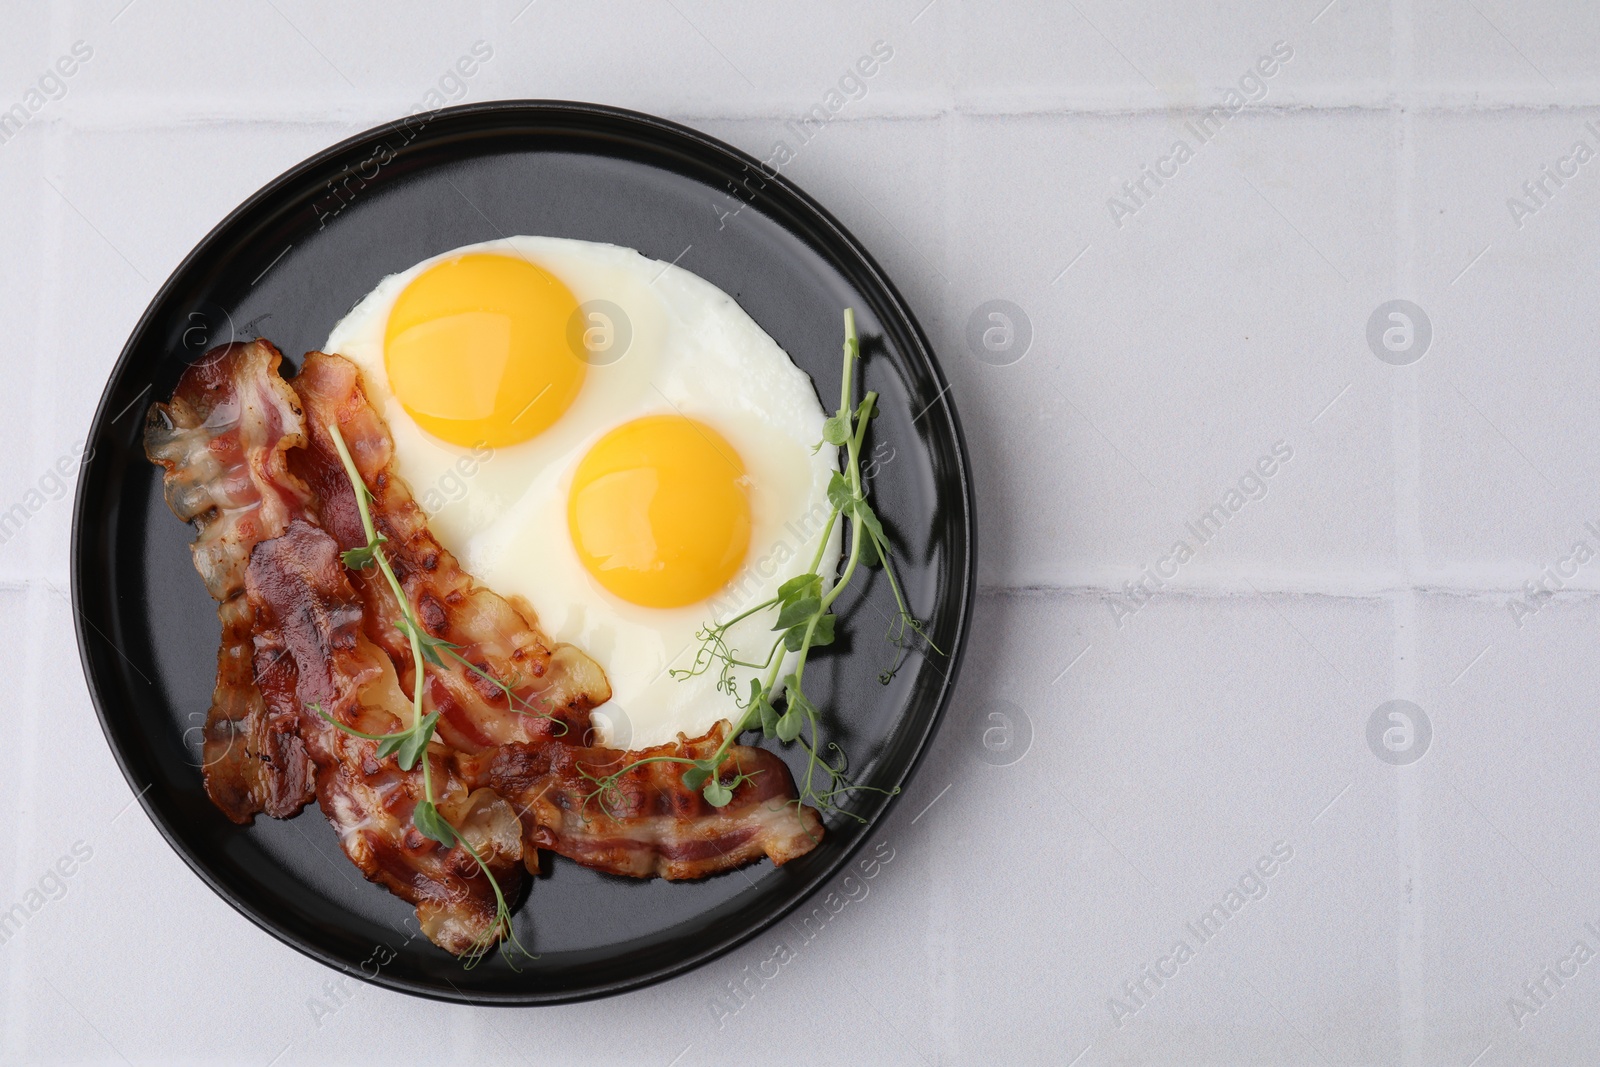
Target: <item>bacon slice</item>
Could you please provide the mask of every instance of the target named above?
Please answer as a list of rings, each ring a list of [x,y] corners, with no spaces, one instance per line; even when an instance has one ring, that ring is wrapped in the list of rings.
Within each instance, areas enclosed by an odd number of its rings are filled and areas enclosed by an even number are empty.
[[[353,491],[327,428],[336,423],[371,495],[370,506],[376,528],[387,539],[384,550],[427,633],[459,646],[458,653],[481,672],[512,687],[514,702],[496,685],[447,655],[442,668],[429,666],[426,693],[428,708],[441,712],[438,734],[451,747],[468,754],[490,750],[507,743],[558,739],[581,744],[590,730],[590,709],[610,699],[610,687],[597,663],[573,646],[551,642],[525,602],[507,599],[476,583],[429,531],[426,516],[394,469],[393,443],[384,421],[364,395],[358,368],[343,357],[311,352],[293,384],[307,415],[308,442],[290,462],[321,499],[321,523],[345,550],[366,544]],[[414,670],[407,636],[397,627],[402,611],[382,576],[371,570],[353,579],[367,606],[369,636],[386,651],[408,681]]]
[[[215,693],[204,736],[205,786],[216,805],[235,822],[247,823],[259,812],[286,819],[316,797],[339,832],[344,849],[366,874],[415,904],[425,933],[454,953],[472,949],[494,925],[495,902],[487,881],[463,848],[442,851],[413,827],[410,816],[422,789],[420,771],[401,772],[392,759],[378,761],[373,742],[351,738],[303,708],[299,659],[288,654],[291,636],[300,639],[302,659],[318,666],[305,682],[359,730],[380,734],[400,725],[394,711],[410,712],[388,659],[368,642],[338,663],[322,664],[311,638],[344,636],[352,606],[357,627],[363,619],[360,600],[311,599],[316,589],[302,581],[318,561],[342,575],[333,541],[306,523],[319,509],[313,490],[289,470],[288,455],[305,444],[304,420],[298,399],[279,373],[281,354],[265,341],[219,347],[185,372],[170,402],[153,406],[144,432],[147,456],[163,468],[166,499],[177,516],[201,528],[193,549],[195,565],[219,606],[223,629]],[[520,881],[520,826],[510,808],[489,790],[468,791],[437,751],[431,755],[441,812],[464,833],[512,892]],[[297,599],[285,597],[284,573],[302,582]],[[310,530],[328,551],[296,558],[316,545]],[[299,610],[291,627],[278,610]],[[255,597],[246,594],[251,573],[258,579]],[[259,549],[262,567],[251,570],[252,553]]]
[[[429,635],[454,644],[476,671],[452,659],[426,673],[424,708],[441,712],[436,743],[425,757],[441,813],[483,857],[511,899],[545,847],[595,869],[638,877],[699,878],[768,856],[778,865],[810,851],[823,835],[816,811],[797,804],[788,768],[770,752],[734,745],[726,774],[753,774],[719,810],[682,785],[682,764],[650,763],[624,774],[616,789],[594,797],[594,778],[651,755],[704,758],[722,742],[726,723],[701,738],[631,753],[587,746],[591,709],[611,697],[602,670],[580,650],[548,639],[528,605],[481,588],[438,543],[393,465],[393,441],[363,393],[357,368],[340,357],[313,352],[291,388],[278,374],[281,355],[266,341],[219,348],[185,374],[171,403],[154,406],[146,431],[147,454],[165,469],[166,498],[177,516],[200,526],[193,556],[224,621],[217,687],[206,732],[207,790],[228,817],[247,823],[256,811],[287,818],[316,796],[348,855],[367,876],[415,905],[425,934],[457,955],[484,946],[497,932],[493,889],[466,848],[440,846],[417,831],[412,816],[424,794],[421,766],[410,772],[320,717],[312,704],[365,734],[389,733],[411,720],[407,692],[416,673],[398,602],[379,573],[346,571],[338,553],[365,544],[356,501],[328,428],[338,425],[369,491],[384,550]],[[507,682],[513,699],[483,675]]]
[[[296,731],[298,717],[269,714],[254,683],[251,666],[253,613],[244,592],[244,569],[255,543],[282,534],[291,516],[305,511],[312,501],[307,487],[287,471],[286,452],[305,441],[303,419],[297,398],[277,372],[282,356],[270,343],[261,340],[219,347],[185,371],[170,402],[154,404],[148,413],[143,440],[148,458],[163,468],[167,504],[180,519],[197,524],[200,533],[192,546],[193,561],[212,597],[218,601],[222,633],[215,688],[204,731],[202,751],[205,788],[216,806],[236,823],[248,824],[259,811],[281,819],[297,813],[312,798],[312,766]]]
[[[592,869],[634,877],[657,876],[671,880],[700,878],[747,864],[765,855],[777,866],[805,854],[820,841],[824,830],[816,810],[796,803],[794,786],[787,766],[772,752],[740,745],[732,745],[722,771],[725,783],[741,772],[753,777],[734,788],[731,803],[716,809],[681,781],[686,765],[669,762],[648,763],[623,773],[614,788],[597,793],[597,780],[642,759],[659,756],[705,759],[719,747],[729,726],[724,721],[703,737],[632,752],[550,743],[512,743],[485,757],[468,757],[458,761],[467,778],[485,780],[514,806],[522,821],[527,861],[533,871],[538,848],[546,848]]]
[[[246,573],[246,588],[256,616],[254,670],[268,707],[276,714],[298,717],[301,734],[316,765],[317,798],[351,860],[371,879],[416,906],[421,929],[434,943],[455,955],[486,947],[496,936],[497,903],[492,887],[469,852],[458,844],[447,849],[419,833],[411,819],[425,793],[420,763],[412,772],[401,771],[393,757],[378,759],[375,742],[351,736],[326,721],[312,708],[319,708],[354,729],[373,734],[395,732],[409,720],[411,709],[388,656],[367,638],[363,628],[364,602],[349,583],[334,539],[325,532],[297,518],[280,537],[256,545]],[[472,845],[494,873],[509,900],[514,900],[521,881],[521,828],[513,810],[489,789],[471,790],[451,768],[445,752],[432,745],[426,755],[440,812]]]

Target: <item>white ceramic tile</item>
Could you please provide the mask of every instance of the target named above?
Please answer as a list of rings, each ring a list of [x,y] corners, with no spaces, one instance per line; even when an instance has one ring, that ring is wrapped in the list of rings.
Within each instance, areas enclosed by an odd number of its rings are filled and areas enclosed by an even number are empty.
[[[854,5],[835,3],[791,9],[775,8],[752,20],[746,8],[730,3],[658,3],[630,0],[582,8],[522,0],[493,4],[486,38],[496,50],[494,61],[484,64],[483,85],[495,95],[583,99],[701,117],[760,115],[798,118],[816,105],[833,105],[838,116],[932,109],[949,101],[949,83],[943,38],[931,17],[912,22],[916,9],[908,4]]]
[[[1320,95],[1370,89],[1383,83],[1388,74],[1388,4],[1350,5],[1351,10],[1323,9],[1321,5],[1285,5],[1263,0],[1241,3],[1207,3],[1189,7],[1177,18],[1169,5],[1153,0],[1121,5],[1095,0],[1079,5],[1079,24],[1092,24],[1092,31],[1141,83],[1151,83],[1190,106],[1236,86],[1247,96],[1263,95],[1268,100],[1313,98]],[[1276,45],[1278,62],[1267,62],[1254,73],[1281,68],[1263,79],[1248,77],[1257,62],[1272,56]]]
[[[1203,108],[1217,104],[1230,89],[1251,99],[1276,105],[1369,103],[1384,97],[1390,79],[1389,14],[1388,4],[1334,5],[1325,9],[1264,3],[1210,4],[1188,8],[1177,18],[1161,3],[1120,4],[1085,2],[1039,8],[993,3],[934,6],[925,19],[944,23],[962,64],[956,95],[963,106],[983,111],[1048,110],[1057,107],[1100,110]],[[1281,61],[1267,59],[1277,45]]]
[[[9,388],[0,392],[0,422],[13,428],[15,436],[7,452],[8,462],[0,465],[0,577],[17,578],[25,568],[25,559],[34,536],[29,530],[54,489],[54,480],[45,475],[58,437],[49,411],[41,411],[41,398],[35,384],[47,371],[48,360],[40,357],[39,291],[52,266],[47,258],[43,212],[51,192],[41,179],[46,130],[25,128],[0,148],[0,199],[7,211],[6,240],[0,244],[0,319],[8,327],[0,333],[0,366],[4,366]],[[40,487],[41,476],[51,483]],[[62,439],[57,450],[68,446]]]
[[[1505,834],[1505,863],[1535,877],[1538,889],[1573,907],[1592,900],[1586,858],[1571,851],[1571,841],[1589,839],[1598,831],[1595,798],[1600,792],[1583,768],[1596,743],[1591,733],[1579,726],[1598,675],[1585,651],[1600,611],[1594,594],[1565,594],[1545,602],[1519,629],[1502,596],[1444,599],[1431,603],[1424,619],[1425,657],[1441,668],[1428,696],[1434,706],[1435,732],[1449,779],[1438,784]],[[1568,798],[1558,807],[1548,803],[1551,795]]]
[[[1588,419],[1584,399],[1596,385],[1593,355],[1600,331],[1586,316],[1570,313],[1600,296],[1595,269],[1600,177],[1573,159],[1578,142],[1600,155],[1600,109],[1422,115],[1415,123],[1419,172],[1417,299],[1433,318],[1435,346],[1414,368],[1420,457],[1419,521],[1429,560],[1442,566],[1491,565],[1515,586],[1553,562],[1595,516],[1585,488],[1600,472],[1600,452],[1578,428]],[[1577,172],[1564,180],[1556,167]]]
[[[1543,603],[1519,628],[1502,595],[1426,597],[1418,611],[1419,679],[1413,696],[1430,718],[1434,740],[1426,758],[1403,770],[1412,778],[1401,803],[1408,819],[1417,903],[1417,987],[1413,992],[1423,1028],[1443,1058],[1468,1060],[1492,1046],[1484,1062],[1556,1062],[1584,1058],[1595,1047],[1591,1015],[1597,994],[1582,974],[1522,1014],[1509,1002],[1530,1000],[1521,987],[1583,940],[1600,950],[1600,939],[1583,924],[1600,921],[1600,901],[1590,889],[1590,864],[1574,843],[1594,837],[1595,787],[1584,766],[1595,745],[1583,724],[1594,679],[1586,651],[1600,612],[1592,594],[1568,595]]]
[[[1449,0],[1418,0],[1410,9],[1411,34],[1415,44],[1416,79],[1490,98],[1527,97],[1563,101],[1592,95],[1600,76],[1600,61],[1590,45],[1600,27],[1600,13],[1590,6],[1548,0],[1532,3],[1513,3],[1506,0],[1476,0],[1472,3],[1454,3]]]
[[[89,856],[66,881],[66,893],[40,910],[4,949],[21,966],[26,981],[11,987],[8,1003],[15,1005],[15,1039],[32,1061],[40,1059],[151,1062],[181,1054],[212,1062],[230,1058],[242,1044],[265,1049],[306,1012],[300,1000],[329,973],[258,930],[202,884],[174,854],[136,806],[113,823],[98,817],[76,833],[43,843],[24,874],[36,884],[65,856]],[[281,1007],[276,1020],[244,1013],[230,1029],[209,1024],[190,1028],[181,1047],[172,1046],[170,1028],[151,1021],[170,1017],[180,1003],[200,1017],[217,1020],[249,1003],[271,1000]],[[238,972],[231,983],[221,983],[212,969],[224,944]],[[162,902],[159,915],[136,905],[138,900]],[[161,981],[138,980],[139,973],[161,975]],[[281,1049],[286,1038],[276,1041],[266,1058]]]
[[[1347,944],[1351,924],[1388,930],[1398,885],[1393,857],[1394,803],[1364,746],[1360,728],[1373,695],[1387,692],[1388,610],[1382,603],[1319,601],[1242,604],[1227,612],[1209,599],[1156,600],[1139,615],[1140,633],[1110,631],[1096,597],[1008,595],[984,598],[954,711],[924,772],[925,794],[952,787],[909,831],[964,844],[961,857],[929,889],[936,945],[972,944],[972,958],[931,978],[932,1018],[945,1019],[952,1061],[968,1063],[990,1052],[1014,1060],[1093,1048],[1083,1062],[1224,1062],[1248,1049],[1271,1060],[1308,1054],[1274,1012],[1290,1013],[1337,1056],[1370,1047],[1384,1035],[1344,1030],[1323,1011],[1326,998],[1353,980],[1386,988],[1384,958]],[[1187,929],[1280,840],[1291,855],[1237,920],[1204,945]],[[984,733],[1008,725],[988,717],[995,711],[1031,726],[1031,748],[1011,766],[984,761]],[[1196,957],[1139,1005],[1122,990],[1179,941],[1187,940]],[[1264,1031],[1242,1046],[1236,1034],[1203,1037],[1218,1014],[1237,1016]],[[1296,964],[1308,950],[1324,954],[1327,965],[1307,976]],[[1089,651],[1063,676],[1059,672],[1087,643]],[[1357,1011],[1355,998],[1345,997],[1339,1019]],[[1112,997],[1136,1009],[1125,1015],[1110,1008]],[[1263,1000],[1250,984],[1274,990]],[[1002,856],[1009,874],[995,877]]]
[[[131,125],[163,120],[172,113],[225,112],[275,106],[289,112],[347,109],[375,100],[404,111],[484,35],[484,19],[474,5],[395,4],[377,16],[373,10],[344,10],[289,0],[255,3],[227,9],[203,3],[138,1],[124,9],[127,0],[98,0],[75,11],[72,28],[94,51],[69,102],[73,115],[110,114]]]
[[[1023,585],[1133,579],[1183,538],[1198,551],[1182,570],[1185,580],[1258,568],[1270,572],[1384,570],[1393,567],[1393,478],[1385,374],[1360,340],[1365,317],[1388,290],[1393,159],[1387,118],[1365,113],[1312,117],[1298,113],[1236,117],[1159,188],[1148,178],[1142,207],[1118,189],[1194,134],[1181,123],[1156,118],[970,119],[958,125],[957,232],[949,258],[955,294],[933,314],[979,467],[988,582]],[[1033,346],[1018,363],[998,368],[976,359],[966,337],[971,316],[994,297],[1017,303],[1032,324]],[[1184,527],[1227,494],[1280,441],[1293,458],[1252,494],[1266,496],[1239,509],[1222,535],[1202,546]],[[1111,197],[1137,210],[1112,220]]]
[[[1033,10],[1001,3],[941,4],[929,9],[922,20],[940,24],[959,49],[960,77],[958,88],[962,100],[999,106],[1011,101],[1087,92],[1100,87],[1125,93],[1146,88],[1139,71],[1147,66],[1120,52],[1115,37],[1122,36],[1123,26],[1111,27],[1114,35],[1103,35],[1098,13],[1064,4]]]

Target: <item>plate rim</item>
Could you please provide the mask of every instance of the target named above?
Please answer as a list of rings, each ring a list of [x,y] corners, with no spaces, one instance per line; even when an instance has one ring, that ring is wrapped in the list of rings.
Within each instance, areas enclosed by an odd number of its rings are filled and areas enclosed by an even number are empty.
[[[243,917],[281,943],[330,968],[383,988],[436,1001],[494,1007],[527,1007],[573,1003],[619,995],[682,976],[750,942],[815,897],[852,860],[891,811],[920,766],[950,707],[968,641],[976,595],[977,550],[973,472],[966,440],[942,365],[919,320],[880,264],[837,218],[784,174],[743,151],[693,127],[644,112],[591,102],[543,98],[489,100],[428,111],[418,141],[428,137],[425,128],[459,119],[565,117],[574,121],[573,132],[594,131],[594,122],[632,126],[664,139],[691,143],[698,158],[716,157],[759,173],[826,229],[829,240],[849,251],[915,346],[911,353],[930,374],[950,423],[953,463],[965,550],[958,584],[945,601],[956,611],[953,645],[938,693],[891,793],[867,817],[866,824],[814,878],[812,886],[741,929],[671,963],[637,975],[569,990],[503,992],[450,990],[393,975],[380,968],[373,975],[283,927],[236,896],[191,849],[150,796],[150,785],[140,786],[130,756],[119,742],[108,709],[112,694],[103,692],[90,653],[92,624],[86,611],[84,530],[92,520],[86,488],[96,459],[91,451],[75,486],[68,556],[73,627],[87,690],[108,748],[140,806],[170,848],[207,887]],[[108,374],[85,437],[91,442],[101,435],[115,387],[131,369],[137,350],[145,346],[159,309],[215,241],[255,209],[352,150],[373,144],[406,121],[403,117],[369,127],[320,150],[272,178],[230,211],[194,245],[151,296]]]

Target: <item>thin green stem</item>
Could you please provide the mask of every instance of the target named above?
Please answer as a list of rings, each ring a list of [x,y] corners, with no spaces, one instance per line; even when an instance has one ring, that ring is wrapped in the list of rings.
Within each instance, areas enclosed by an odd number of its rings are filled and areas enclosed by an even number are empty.
[[[841,380],[841,411],[848,411],[851,407],[851,396],[853,389],[854,362],[859,356],[859,341],[856,328],[853,308],[845,308],[843,314],[845,334],[844,346],[844,365]]]
[[[413,662],[412,723],[406,732],[415,733],[424,723],[423,705],[426,668],[420,637],[422,629],[409,599],[381,547],[384,540],[377,532],[368,504],[369,492],[335,421],[329,423],[330,434],[351,485],[371,556],[384,576],[403,614]],[[493,942],[499,942],[503,948],[507,938],[516,944],[510,921],[510,906],[492,870],[477,850],[459,829],[449,824],[438,810],[431,771],[430,736],[418,756],[421,766],[424,800],[449,830],[443,836],[462,846],[474,860],[490,884],[496,900],[495,924],[484,933],[482,951],[468,951],[466,966],[472,967]],[[371,740],[386,739],[356,731],[325,715],[334,724],[349,733]]]
[[[771,607],[777,604],[779,600],[775,597],[767,600],[717,626],[716,629],[725,631],[743,620]]]
[[[322,708],[320,704],[313,703],[306,706],[324,719],[345,733],[362,739],[381,742],[397,735],[385,734],[374,734],[363,732],[342,723]]]
[[[374,547],[373,556],[403,612],[408,624],[408,634],[414,665],[412,704],[413,714],[412,729],[416,729],[422,718],[424,661],[419,637],[420,627],[402,586],[380,547]],[[351,484],[368,545],[377,546],[380,542],[368,504],[368,490],[342,436],[337,421],[330,421],[329,426],[332,439]],[[433,798],[430,792],[427,796],[431,803]]]
[[[696,764],[696,760],[687,757],[671,756],[653,756],[640,759],[629,764],[626,770],[630,771],[638,767],[653,763],[667,762],[689,764]],[[580,768],[580,773],[590,780],[595,781],[601,781],[588,773],[586,769]],[[606,778],[615,777],[614,775],[608,775]]]
[[[839,509],[831,509],[815,554],[808,573],[816,573],[821,565],[821,561],[835,524],[840,514]]]

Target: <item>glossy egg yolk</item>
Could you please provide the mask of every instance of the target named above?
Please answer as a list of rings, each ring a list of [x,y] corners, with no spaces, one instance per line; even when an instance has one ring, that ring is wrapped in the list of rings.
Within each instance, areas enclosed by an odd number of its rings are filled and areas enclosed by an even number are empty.
[[[618,426],[600,438],[576,467],[568,501],[568,524],[582,566],[608,591],[636,605],[663,608],[685,606],[713,596],[737,573],[747,553],[752,527],[745,466],[737,452],[720,434],[702,422],[675,414],[645,416]]]
[[[384,340],[385,363],[392,390],[404,409],[424,430],[448,442],[467,447],[499,447],[525,441],[549,427],[567,410],[583,384],[587,364],[568,346],[568,328],[578,304],[568,288],[547,271],[523,259],[499,254],[471,253],[445,260],[423,271],[402,290],[389,313]]]

